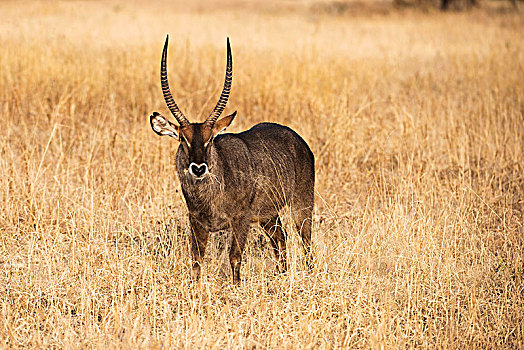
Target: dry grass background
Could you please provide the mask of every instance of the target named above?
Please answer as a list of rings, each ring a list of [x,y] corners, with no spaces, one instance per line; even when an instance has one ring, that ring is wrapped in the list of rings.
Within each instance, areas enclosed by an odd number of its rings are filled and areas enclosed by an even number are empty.
[[[524,348],[524,39],[524,15],[482,10],[461,14],[401,12],[334,15],[308,3],[282,2],[222,2],[113,2],[0,2],[0,311],[0,340],[3,347],[81,347],[338,348],[353,347]],[[219,96],[224,72],[226,35],[231,37],[234,60],[233,91],[226,111],[240,111],[231,131],[240,131],[262,121],[276,121],[293,127],[308,141],[317,158],[316,208],[313,237],[316,266],[310,274],[302,268],[296,235],[290,240],[290,272],[274,277],[274,260],[260,232],[254,229],[244,257],[242,286],[231,286],[223,253],[224,235],[214,235],[200,285],[190,285],[186,213],[174,167],[175,141],[157,137],[150,129],[147,116],[155,110],[168,114],[161,95],[158,72],[161,49],[166,32],[171,34],[169,66],[172,90],[183,111],[195,121],[208,114]]]

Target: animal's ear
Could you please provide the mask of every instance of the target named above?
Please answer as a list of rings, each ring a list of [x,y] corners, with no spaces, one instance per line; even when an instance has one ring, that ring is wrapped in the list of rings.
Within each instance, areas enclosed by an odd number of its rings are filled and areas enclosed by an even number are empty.
[[[219,120],[214,124],[213,129],[213,136],[215,136],[226,129],[231,123],[235,117],[237,113],[237,111],[235,111],[235,112]]]
[[[153,113],[150,117],[150,123],[152,128],[154,132],[161,136],[167,135],[178,139],[179,135],[179,126],[174,124],[170,122],[157,112],[153,112]]]

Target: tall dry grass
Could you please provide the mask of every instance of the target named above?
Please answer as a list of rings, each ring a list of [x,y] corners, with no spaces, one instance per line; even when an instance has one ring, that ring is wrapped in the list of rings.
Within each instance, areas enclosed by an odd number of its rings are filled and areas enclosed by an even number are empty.
[[[362,347],[485,348],[524,348],[524,158],[524,18],[522,14],[494,13],[480,10],[467,14],[392,13],[384,15],[333,16],[282,3],[196,2],[187,9],[183,3],[66,1],[62,2],[0,2],[0,266],[0,340],[3,347],[330,348]],[[231,286],[223,247],[227,240],[223,233],[213,236],[201,285],[190,285],[186,211],[173,164],[177,142],[157,137],[149,128],[148,115],[154,110],[166,113],[158,79],[160,53],[166,32],[172,35],[169,66],[171,85],[178,104],[193,121],[203,118],[213,108],[221,87],[225,62],[225,36],[231,37],[234,59],[233,89],[228,109],[240,111],[231,132],[243,130],[261,121],[276,121],[293,127],[308,141],[317,159],[316,205],[313,237],[316,266],[310,274],[303,269],[296,234],[289,240],[290,271],[275,277],[273,256],[261,233],[254,229],[245,254],[241,287]]]

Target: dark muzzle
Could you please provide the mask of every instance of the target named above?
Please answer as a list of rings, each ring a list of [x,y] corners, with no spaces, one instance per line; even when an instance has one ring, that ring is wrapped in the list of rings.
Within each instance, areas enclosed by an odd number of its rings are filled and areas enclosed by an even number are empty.
[[[198,165],[194,163],[191,163],[189,169],[190,173],[197,178],[202,176],[206,174],[208,170],[207,164],[205,163],[200,164]]]

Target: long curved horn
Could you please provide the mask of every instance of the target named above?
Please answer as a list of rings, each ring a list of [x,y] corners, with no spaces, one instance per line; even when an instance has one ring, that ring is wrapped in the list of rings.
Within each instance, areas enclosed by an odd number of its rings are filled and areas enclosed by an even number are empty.
[[[174,100],[170,91],[169,86],[167,75],[167,56],[168,40],[169,36],[167,34],[166,38],[165,43],[162,54],[160,75],[161,81],[162,90],[165,101],[168,107],[172,114],[180,125],[181,126],[185,126],[191,124],[188,120],[180,110]]]
[[[227,38],[227,61],[225,79],[224,86],[218,102],[213,111],[207,119],[206,122],[208,125],[213,126],[220,115],[223,111],[228,101],[229,95],[231,90],[232,76],[232,57],[230,45],[229,38]]]

